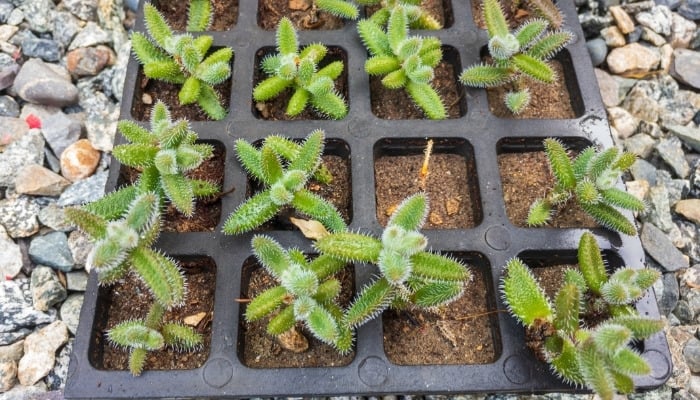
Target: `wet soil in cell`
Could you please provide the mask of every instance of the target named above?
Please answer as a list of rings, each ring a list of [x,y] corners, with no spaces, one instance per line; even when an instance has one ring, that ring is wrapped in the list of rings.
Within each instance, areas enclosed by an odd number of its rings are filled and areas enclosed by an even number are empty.
[[[223,31],[227,30],[236,24],[238,16],[238,5],[239,0],[210,0],[213,19],[208,31]],[[153,3],[164,16],[174,30],[185,31],[187,24],[189,5],[189,1],[154,0]]]
[[[457,154],[433,154],[430,159],[429,171],[424,188],[421,184],[420,174],[424,159],[422,155],[381,156],[375,162],[375,177],[377,209],[377,218],[380,224],[385,226],[394,210],[405,198],[424,190],[429,198],[430,212],[423,229],[444,229],[467,228],[475,226],[474,203],[478,199],[473,199],[469,187],[470,183],[475,184],[474,180],[469,174],[475,172],[467,170],[467,164],[464,156]]]
[[[470,267],[473,277],[467,285],[465,293],[461,298],[446,306],[440,307],[434,312],[419,310],[384,311],[383,320],[384,349],[390,362],[401,365],[421,365],[436,364],[440,365],[459,364],[484,364],[493,362],[498,356],[497,342],[498,338],[494,337],[496,315],[489,306],[487,299],[494,296],[488,289],[482,273],[474,267]]]
[[[529,88],[531,99],[530,104],[519,115],[514,115],[505,105],[504,98],[507,92],[516,90],[513,82],[501,86],[486,89],[489,107],[490,111],[498,117],[503,118],[532,119],[571,119],[576,117],[571,101],[570,94],[566,85],[563,67],[559,61],[551,60],[549,64],[555,72],[557,78],[553,83],[549,84],[525,78],[525,87]]]
[[[166,312],[165,320],[169,322],[182,322],[185,317],[197,316],[199,320],[194,329],[203,336],[203,347],[191,352],[178,351],[168,348],[161,350],[148,352],[147,359],[144,370],[194,369],[203,365],[208,358],[210,346],[214,303],[214,292],[216,276],[215,265],[212,259],[206,257],[178,260],[187,280],[187,297],[184,305]],[[145,318],[154,299],[145,285],[135,274],[129,274],[112,286],[100,288],[99,293],[94,343],[92,347],[95,366],[100,369],[113,370],[128,370],[129,350],[114,347],[108,341],[106,335],[107,330],[124,321]]]
[[[242,307],[241,314],[239,340],[239,356],[244,365],[253,368],[331,367],[348,365],[354,358],[354,350],[343,356],[333,347],[313,337],[302,324],[298,323],[296,327],[308,340],[308,350],[297,353],[283,348],[277,339],[266,332],[268,322],[276,313],[256,321],[248,322],[244,321],[245,307]],[[243,291],[241,299],[252,299],[263,291],[278,285],[278,282],[251,258],[244,263],[242,275],[244,280],[242,283]],[[342,290],[337,300],[338,305],[345,308],[349,305],[354,292],[354,284],[352,268],[348,266],[335,275],[341,283]]]
[[[437,20],[445,29],[452,25],[454,19],[451,7],[450,0],[422,0],[420,6],[424,10],[431,16]],[[365,7],[365,14],[369,17],[382,7],[378,5]]]
[[[297,116],[291,117],[285,114],[290,99],[294,93],[293,88],[287,88],[273,99],[263,102],[254,102],[255,113],[258,118],[269,120],[299,120],[322,119],[330,119],[324,114],[309,106]],[[349,102],[347,83],[347,58],[341,49],[335,48],[329,48],[327,56],[317,65],[320,69],[335,61],[342,61],[345,66],[342,73],[335,81],[335,89],[345,101],[347,106]],[[255,70],[253,83],[254,87],[267,78],[266,74],[259,68]],[[260,49],[256,55],[256,60],[261,61],[268,54],[274,54],[274,52],[269,52],[264,49]]]
[[[332,15],[324,11],[318,10],[312,0],[258,0],[258,25],[265,30],[275,30],[280,20],[285,16],[289,18],[298,30],[330,30],[343,28],[344,24],[343,19]]]
[[[331,184],[323,184],[313,179],[306,185],[307,189],[327,200],[337,208],[346,223],[350,223],[352,216],[352,201],[350,167],[349,159],[334,155],[324,155],[321,160],[333,177]],[[257,229],[260,230],[274,230],[278,229],[287,230],[297,229],[290,223],[290,217],[309,219],[308,217],[296,212],[292,207],[284,207],[277,215]],[[259,192],[262,188],[257,181],[249,181],[247,197],[251,197],[253,193]]]
[[[426,119],[424,112],[419,108],[408,94],[405,89],[387,89],[381,82],[382,76],[371,76],[370,81],[370,92],[372,112],[379,118],[392,120],[409,119]],[[463,114],[460,106],[463,90],[457,85],[455,77],[455,70],[452,64],[442,60],[434,70],[435,76],[431,84],[442,100],[447,110],[448,119],[458,118]]]
[[[186,119],[190,121],[206,121],[211,120],[205,112],[196,103],[187,105],[180,105],[178,94],[182,86],[148,78],[144,75],[141,67],[139,70],[131,113],[134,118],[140,121],[144,121],[149,120],[151,111],[155,103],[160,100],[167,105],[173,119]],[[231,77],[224,82],[213,87],[217,95],[223,108],[228,111],[230,105],[231,83]]]
[[[188,217],[178,211],[172,204],[168,203],[161,218],[162,230],[170,232],[191,232],[214,231],[220,219],[222,206],[220,196],[213,196],[206,198],[196,199],[193,215]],[[222,187],[224,180],[225,147],[217,143],[210,143],[214,146],[213,156],[205,161],[197,168],[187,173],[186,176],[193,179],[205,180],[217,184],[221,191],[227,189]],[[121,172],[124,183],[130,184],[137,180],[140,172],[134,168],[124,167]]]
[[[516,226],[525,227],[529,209],[533,202],[546,196],[549,189],[554,187],[555,179],[549,169],[546,154],[541,150],[541,152],[505,153],[498,155],[498,162],[502,183],[504,199],[508,218]],[[556,208],[547,226],[558,228],[594,228],[599,226],[593,218],[587,215],[573,199]]]

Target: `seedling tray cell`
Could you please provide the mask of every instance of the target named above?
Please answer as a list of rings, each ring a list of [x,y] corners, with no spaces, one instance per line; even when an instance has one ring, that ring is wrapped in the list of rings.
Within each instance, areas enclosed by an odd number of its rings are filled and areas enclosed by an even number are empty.
[[[590,144],[605,148],[613,146],[609,126],[573,1],[558,1],[567,28],[576,36],[558,58],[565,66],[564,73],[576,118],[567,119],[513,119],[496,117],[489,111],[486,90],[460,87],[459,117],[442,121],[381,119],[372,113],[368,76],[363,72],[367,53],[357,35],[355,22],[347,21],[339,30],[299,31],[300,45],[318,42],[341,50],[346,61],[348,113],[344,120],[310,120],[276,121],[259,119],[251,95],[258,51],[275,45],[275,32],[258,27],[258,1],[240,1],[237,22],[229,31],[206,32],[214,37],[214,47],[231,46],[236,54],[230,86],[230,111],[223,121],[191,121],[191,127],[203,141],[219,141],[225,148],[223,190],[235,190],[221,198],[221,216],[211,232],[164,232],[155,246],[170,255],[211,258],[216,266],[211,346],[204,365],[190,370],[148,370],[135,379],[128,371],[103,370],[94,353],[102,301],[95,273],[90,277],[65,387],[66,399],[131,398],[209,398],[421,394],[576,391],[553,376],[547,365],[536,360],[524,343],[524,328],[507,314],[498,289],[504,264],[518,254],[540,262],[543,268],[572,258],[584,228],[530,228],[516,225],[507,217],[497,155],[539,150],[544,137],[557,137],[576,151]],[[383,320],[377,318],[357,330],[354,355],[348,365],[333,367],[281,368],[249,368],[239,358],[241,304],[236,300],[244,292],[242,267],[252,255],[250,241],[254,233],[232,236],[220,233],[225,220],[247,196],[248,179],[235,157],[234,140],[241,138],[253,143],[273,133],[300,140],[315,129],[324,130],[329,141],[328,153],[349,159],[351,182],[350,230],[379,235],[383,229],[377,218],[374,160],[381,155],[405,152],[415,155],[428,139],[434,139],[438,150],[461,155],[471,171],[466,184],[472,199],[473,227],[423,230],[433,251],[462,255],[484,281],[488,320],[494,355],[483,363],[440,365],[397,365],[386,355]],[[474,24],[470,0],[446,0],[449,22],[444,30],[416,33],[439,36],[457,75],[465,67],[481,61],[481,50],[487,43],[487,33]],[[594,227],[593,232],[602,250],[614,264],[643,267],[644,253],[639,239]],[[645,341],[639,348],[653,367],[651,375],[634,380],[639,391],[663,385],[672,372],[671,356],[662,332]],[[132,55],[128,66],[120,118],[147,125],[130,112],[141,99],[138,64]],[[296,247],[308,254],[316,252],[297,230],[274,229],[263,231],[285,247]],[[372,280],[377,271],[367,265],[354,265],[354,286],[357,291]],[[636,306],[642,316],[660,317],[652,290]],[[120,168],[113,162],[106,188],[111,192],[119,183]],[[134,29],[144,32],[142,6]]]

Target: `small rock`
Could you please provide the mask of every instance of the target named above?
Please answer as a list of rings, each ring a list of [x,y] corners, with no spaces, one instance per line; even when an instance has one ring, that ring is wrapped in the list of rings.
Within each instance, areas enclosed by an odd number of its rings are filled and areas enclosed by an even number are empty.
[[[72,291],[77,291],[82,292],[86,291],[88,279],[88,276],[86,272],[81,270],[82,271],[73,271],[66,273],[66,284],[67,290]]]
[[[25,135],[30,130],[27,124],[24,120],[17,118],[4,116],[0,116],[0,151],[3,151],[9,145]],[[2,160],[3,156],[0,156],[0,160]]]
[[[678,11],[681,16],[690,20],[700,20],[700,0],[687,0],[679,7]]]
[[[6,23],[8,19],[11,12],[13,11],[14,7],[12,4],[4,2],[0,3],[0,23]]]
[[[85,21],[95,21],[97,16],[98,0],[64,0],[63,4],[72,14],[81,19]]]
[[[695,313],[686,300],[681,299],[677,303],[675,308],[673,311],[673,315],[678,319],[681,324],[690,324],[694,323]]]
[[[31,294],[27,283],[26,296],[21,285],[29,281],[26,279],[16,279],[11,281],[4,281],[0,282],[0,313],[3,317],[0,321],[0,345],[7,345],[15,342],[23,338],[29,334],[35,326],[53,322],[56,318],[56,310],[51,310],[47,313],[35,310],[31,302]]]
[[[647,12],[641,12],[636,15],[636,19],[638,23],[653,30],[655,32],[662,35],[667,36],[671,34],[672,16],[671,10],[666,6],[654,6]]]
[[[83,28],[75,37],[67,50],[73,50],[82,47],[89,47],[101,44],[106,44],[108,45],[112,43],[111,35],[104,30],[97,24],[93,22],[88,22]]]
[[[645,120],[641,120],[637,132],[639,134],[644,134],[656,139],[660,138],[664,135],[660,127],[657,123],[651,122]]]
[[[687,364],[690,369],[692,373],[700,373],[700,341],[696,338],[691,338],[685,346],[683,352],[684,357]]]
[[[20,8],[16,8],[11,11],[11,12],[7,19],[7,24],[11,25],[16,26],[23,22],[25,17],[23,12]]]
[[[649,192],[649,201],[647,209],[641,220],[650,222],[665,232],[670,232],[675,225],[673,223],[670,211],[670,204],[668,191],[665,185],[659,184],[657,178],[657,185],[652,187]]]
[[[13,238],[29,237],[38,231],[39,227],[37,216],[41,208],[25,196],[16,197],[0,200],[0,224],[4,226],[8,234]]]
[[[18,27],[10,25],[0,25],[0,41],[8,41],[19,29]]]
[[[672,56],[674,56],[672,66],[670,70],[671,75],[681,82],[700,90],[700,52],[686,49],[675,49]]]
[[[604,103],[606,107],[614,107],[618,105],[621,100],[618,94],[619,92],[619,85],[617,81],[609,74],[603,70],[595,67],[594,72],[596,77],[599,85],[602,98]]]
[[[68,241],[68,245],[71,251],[72,256],[75,262],[75,268],[84,267],[86,263],[87,257],[93,247],[92,241],[85,233],[78,231],[74,231],[69,234]]]
[[[20,69],[19,65],[13,62],[5,65],[0,65],[0,90],[3,90],[12,86]]]
[[[108,171],[101,171],[88,178],[76,182],[65,190],[61,195],[57,203],[58,206],[65,206],[78,205],[97,200],[103,196],[108,175]]]
[[[660,279],[654,284],[654,288],[657,298],[657,302],[659,309],[659,311],[662,315],[667,316],[675,309],[680,297],[679,286],[676,277],[674,273],[667,273],[662,275],[662,279]]]
[[[687,163],[680,139],[674,136],[663,139],[661,139],[656,148],[658,153],[667,164],[672,167],[676,174],[681,178],[686,178],[690,172],[690,167]]]
[[[42,127],[47,119],[57,113],[61,113],[62,112],[60,107],[28,103],[27,103],[22,106],[21,114],[19,118],[26,121],[30,116],[36,117],[41,121]]]
[[[700,226],[700,199],[687,199],[678,201],[675,205],[675,212],[681,215],[687,219],[691,221]]]
[[[69,46],[76,34],[80,31],[81,27],[79,21],[71,13],[64,11],[59,11],[54,14],[53,37],[56,40],[65,48]]]
[[[640,199],[646,199],[650,190],[650,184],[645,180],[634,180],[632,181],[626,181],[625,183],[628,193]]]
[[[14,118],[19,116],[20,111],[19,106],[15,100],[10,96],[0,96],[0,117],[10,117]],[[4,126],[4,124],[0,122],[0,126]],[[1,86],[0,90],[2,90]]]
[[[308,10],[311,6],[312,5],[310,0],[289,0],[288,5],[289,9],[291,10],[300,11],[304,11]]]
[[[693,148],[696,152],[700,152],[700,128],[696,128],[688,127],[680,125],[667,125],[666,128],[673,134],[679,138],[687,145]]]
[[[605,42],[602,38],[596,38],[586,42],[586,46],[593,65],[597,67],[604,62],[608,52],[607,46]]]
[[[625,37],[615,25],[610,27],[606,28],[601,31],[601,37],[604,39],[607,46],[613,48],[623,47],[626,43]]]
[[[49,390],[54,390],[58,391],[64,388],[68,373],[68,369],[70,361],[70,357],[73,349],[74,339],[69,339],[68,343],[60,351],[56,359],[54,368],[46,375],[45,381]],[[62,400],[62,394],[57,400]]]
[[[666,39],[649,28],[643,27],[642,32],[641,38],[646,41],[657,47],[663,46],[666,42]]]
[[[22,51],[25,56],[39,58],[48,62],[56,62],[61,59],[62,51],[60,45],[57,41],[48,39],[38,39],[30,38],[24,40],[22,43]]]
[[[12,279],[19,274],[23,265],[23,260],[20,248],[6,233],[4,228],[0,224],[0,254],[3,254],[0,258],[0,279]]]
[[[689,267],[689,262],[679,250],[675,248],[663,231],[650,223],[644,223],[640,237],[645,251],[655,260],[663,266],[666,271],[672,272]]]
[[[634,30],[625,36],[628,43],[633,43],[638,42],[641,38],[643,31],[643,27],[639,26],[636,26]]]
[[[634,134],[639,123],[638,119],[623,108],[619,107],[612,107],[607,109],[611,123],[618,132],[620,138],[623,139],[627,138]]]
[[[66,220],[64,207],[60,207],[53,203],[52,203],[42,208],[38,216],[39,222],[43,225],[50,228],[55,231],[67,232],[72,230],[73,226]]]
[[[52,0],[26,0],[19,3],[24,15],[24,19],[28,22],[29,26],[32,31],[42,33],[51,31],[52,21],[52,13],[55,8],[55,6]]]
[[[96,75],[105,68],[108,64],[113,63],[116,58],[116,54],[107,46],[99,46],[95,47],[80,48],[70,51],[66,57],[66,64],[69,72],[73,75],[78,76],[92,76]]]
[[[86,126],[88,139],[94,148],[101,151],[110,152],[113,147],[117,124],[120,113],[119,106],[113,102],[102,92],[96,92],[89,86],[79,82],[78,86],[81,92],[80,106],[86,111],[87,115]]]
[[[690,382],[688,390],[690,395],[694,396],[694,397],[695,398],[700,397],[700,376],[698,376],[694,375],[690,377]],[[694,398],[690,397],[688,398]]]
[[[80,313],[83,302],[84,295],[76,293],[68,296],[61,306],[60,309],[59,315],[61,319],[67,326],[70,332],[75,335],[77,331],[80,315]]]
[[[66,148],[78,141],[80,137],[82,129],[81,124],[68,116],[62,112],[58,112],[46,118],[42,122],[42,132],[47,142],[56,156],[60,157]]]
[[[71,252],[68,246],[67,235],[62,232],[52,232],[42,236],[37,236],[33,238],[30,244],[28,252],[31,260],[37,264],[45,265],[66,272],[73,270],[74,262]]]
[[[64,189],[71,183],[59,175],[37,164],[30,164],[19,170],[15,179],[15,189],[17,193],[23,194],[43,196],[59,196]]]
[[[19,361],[23,355],[24,349],[23,351],[23,346],[24,340],[20,340],[16,342],[9,345],[0,346],[0,360],[4,360]]]
[[[307,338],[295,328],[292,328],[276,337],[279,344],[285,349],[291,351],[295,353],[302,353],[308,349],[309,345]]]
[[[609,11],[614,19],[616,24],[619,29],[623,34],[627,34],[633,31],[635,27],[634,23],[630,16],[619,6],[610,6]]]
[[[80,180],[91,176],[94,172],[100,160],[100,152],[93,147],[88,139],[81,139],[66,148],[62,153],[60,157],[61,165],[61,171],[63,176],[72,181]]]
[[[454,215],[459,213],[460,209],[461,203],[459,198],[448,198],[445,203],[447,215],[450,216]]]
[[[638,118],[645,121],[655,123],[658,119],[664,108],[657,102],[658,98],[658,89],[659,85],[655,82],[645,81],[640,81],[632,88],[623,102],[622,106],[633,115]]]
[[[17,361],[9,360],[0,360],[0,394],[10,390],[17,382]]]
[[[57,304],[66,299],[67,294],[66,290],[61,284],[55,271],[51,268],[42,266],[38,266],[33,271],[31,277],[31,288],[34,308],[39,311],[48,311],[53,305]]]
[[[659,68],[661,71],[668,72],[671,68],[673,57],[673,49],[671,45],[667,43],[663,45],[659,48],[660,59]]]
[[[696,25],[695,23],[684,18],[680,15],[676,13],[672,13],[672,22],[670,43],[673,48],[688,48],[696,31]]]
[[[440,214],[439,214],[435,212],[430,212],[429,215],[428,220],[434,225],[442,225],[444,222]]]
[[[78,89],[70,82],[70,76],[62,75],[60,68],[56,65],[46,64],[42,61],[38,59],[29,59],[22,67],[15,79],[13,87],[16,93],[22,98],[27,101],[35,103],[61,107],[69,106],[78,103]]]
[[[652,152],[656,143],[654,139],[649,136],[645,134],[636,134],[625,140],[624,141],[624,146],[627,151],[632,153],[642,158],[647,158]]]
[[[15,182],[16,174],[23,166],[34,164],[43,164],[43,156],[44,140],[38,130],[32,129],[11,143],[6,147],[4,152],[0,153],[0,186],[13,187]]]
[[[25,354],[19,362],[18,369],[18,377],[21,384],[27,386],[32,385],[45,376],[54,367],[56,351],[68,341],[68,331],[66,326],[60,319],[30,335],[25,339],[24,346],[24,350]]]
[[[661,58],[660,57],[658,50],[644,46],[638,43],[632,43],[621,47],[613,49],[607,56],[608,67],[612,73],[627,76],[631,76],[648,72],[658,67]]]
[[[43,382],[39,382],[32,386],[16,385],[10,390],[4,394],[3,400],[35,400],[39,399],[44,400],[60,400],[58,399],[51,399],[45,398],[47,391],[45,384]]]

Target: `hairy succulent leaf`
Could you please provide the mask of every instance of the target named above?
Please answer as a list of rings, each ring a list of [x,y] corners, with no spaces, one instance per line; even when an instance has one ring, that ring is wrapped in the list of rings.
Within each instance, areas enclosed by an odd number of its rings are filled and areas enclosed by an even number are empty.
[[[506,270],[502,285],[502,291],[504,295],[504,299],[510,310],[524,325],[531,326],[538,320],[551,321],[554,316],[553,309],[541,288],[530,271],[520,259],[514,258],[507,263]]]

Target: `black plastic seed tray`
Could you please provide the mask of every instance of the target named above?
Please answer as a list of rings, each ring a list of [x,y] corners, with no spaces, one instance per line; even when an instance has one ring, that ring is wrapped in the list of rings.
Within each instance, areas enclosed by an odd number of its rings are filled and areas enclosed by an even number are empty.
[[[421,153],[427,137],[435,140],[434,153],[460,154],[466,162],[469,176],[465,184],[475,204],[472,208],[475,225],[467,229],[425,230],[433,250],[458,255],[484,278],[488,308],[492,311],[505,309],[498,290],[502,268],[511,257],[519,256],[536,268],[575,262],[577,243],[584,229],[525,228],[514,226],[506,215],[497,154],[541,150],[544,137],[560,137],[570,148],[579,149],[591,144],[604,148],[612,145],[610,130],[572,0],[558,2],[568,27],[577,38],[557,57],[564,66],[564,74],[576,118],[557,120],[520,120],[496,118],[489,110],[486,91],[461,87],[460,117],[441,121],[417,120],[384,120],[373,115],[370,105],[369,79],[363,68],[367,53],[357,36],[355,22],[346,22],[341,30],[299,32],[301,44],[319,42],[340,49],[347,62],[349,113],[344,120],[269,121],[258,118],[251,96],[257,51],[274,46],[276,32],[262,30],[256,23],[258,11],[257,1],[241,0],[237,25],[225,32],[207,32],[214,37],[214,46],[231,46],[234,51],[230,112],[225,120],[217,122],[192,122],[192,127],[203,140],[219,142],[225,149],[224,188],[236,188],[233,193],[223,197],[220,221],[212,232],[164,233],[156,246],[172,256],[209,256],[216,264],[216,284],[210,353],[204,365],[194,370],[148,370],[136,379],[127,371],[104,370],[96,353],[105,332],[96,330],[103,316],[95,273],[90,276],[64,395],[70,399],[120,398],[205,398],[334,395],[437,394],[480,392],[536,392],[576,390],[553,376],[546,365],[537,361],[524,342],[524,329],[505,312],[493,312],[489,320],[494,358],[484,364],[406,366],[393,364],[384,352],[382,318],[376,319],[358,329],[354,356],[348,365],[335,367],[259,369],[243,365],[241,354],[241,304],[234,300],[242,295],[243,264],[252,255],[250,245],[251,234],[228,236],[220,233],[224,220],[246,198],[247,177],[234,156],[233,141],[240,138],[253,142],[273,133],[301,139],[315,129],[323,129],[333,144],[328,151],[350,159],[352,200],[350,228],[379,235],[382,230],[376,215],[374,160],[379,156]],[[480,61],[480,54],[487,42],[487,33],[474,24],[469,0],[445,0],[450,25],[445,29],[424,33],[438,36],[457,75],[466,66]],[[644,255],[639,239],[600,229],[592,229],[611,266],[643,266]],[[634,380],[639,390],[659,386],[669,378],[672,366],[666,339],[661,332],[638,346],[653,368],[651,375]],[[130,112],[137,91],[139,67],[132,55],[128,67],[122,105],[121,119],[134,119]],[[310,242],[293,230],[265,231],[286,247],[294,246],[312,254]],[[355,288],[362,288],[377,273],[372,267],[354,265]],[[643,316],[659,317],[654,295],[650,292],[636,305]],[[120,169],[115,161],[110,171],[107,191],[117,186]],[[135,29],[144,31],[142,10]]]

